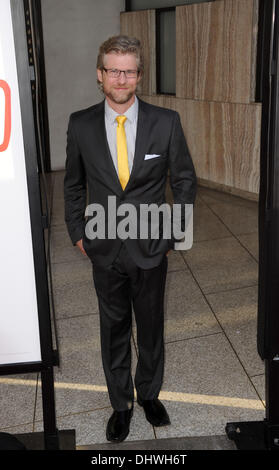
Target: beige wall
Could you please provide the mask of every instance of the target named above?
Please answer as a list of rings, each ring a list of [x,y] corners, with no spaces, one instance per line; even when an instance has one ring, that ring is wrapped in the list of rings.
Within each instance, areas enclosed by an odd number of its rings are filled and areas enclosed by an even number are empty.
[[[120,12],[125,10],[125,0],[42,0],[42,15],[45,57],[50,133],[51,159],[52,170],[64,169],[65,163],[66,132],[70,113],[77,110],[88,107],[104,98],[97,88],[96,79],[96,61],[99,45],[110,36],[120,33]]]

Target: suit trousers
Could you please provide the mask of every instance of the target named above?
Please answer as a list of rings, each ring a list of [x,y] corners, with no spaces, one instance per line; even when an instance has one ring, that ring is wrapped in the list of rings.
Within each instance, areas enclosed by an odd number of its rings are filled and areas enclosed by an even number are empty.
[[[111,404],[114,410],[121,411],[129,409],[133,406],[134,398],[134,388],[131,373],[131,349],[132,311],[134,310],[137,332],[138,357],[135,376],[135,386],[138,396],[143,400],[149,400],[158,397],[163,380],[164,362],[164,295],[168,262],[166,254],[159,266],[149,269],[142,269],[138,267],[130,255],[123,241],[121,247],[113,263],[107,266],[93,266],[93,277],[99,305],[100,321],[101,350],[103,366]]]

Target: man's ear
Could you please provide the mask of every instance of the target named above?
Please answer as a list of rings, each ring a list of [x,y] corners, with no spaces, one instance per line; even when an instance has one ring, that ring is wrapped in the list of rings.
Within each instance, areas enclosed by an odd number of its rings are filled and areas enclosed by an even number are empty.
[[[97,77],[100,82],[103,82],[102,73],[103,72],[99,69],[97,69]]]
[[[139,83],[142,79],[143,74],[144,73],[140,72],[137,79],[137,83]]]

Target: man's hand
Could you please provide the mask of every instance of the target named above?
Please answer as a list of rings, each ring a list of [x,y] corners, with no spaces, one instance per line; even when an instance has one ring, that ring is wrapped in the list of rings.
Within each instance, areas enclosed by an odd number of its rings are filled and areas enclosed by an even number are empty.
[[[166,256],[168,256],[168,254],[169,254],[171,250],[170,250],[166,252]]]
[[[87,255],[83,247],[83,242],[81,238],[77,243],[76,241],[76,245],[80,250],[84,256],[88,256]]]

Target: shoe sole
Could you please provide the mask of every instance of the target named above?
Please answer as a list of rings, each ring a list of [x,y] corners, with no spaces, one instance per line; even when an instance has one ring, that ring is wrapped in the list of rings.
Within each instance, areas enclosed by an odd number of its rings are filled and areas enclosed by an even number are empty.
[[[109,437],[106,433],[106,437],[108,441],[112,442],[117,443],[121,442],[125,440],[129,433],[129,430],[125,433],[126,434],[118,438],[109,438]]]

